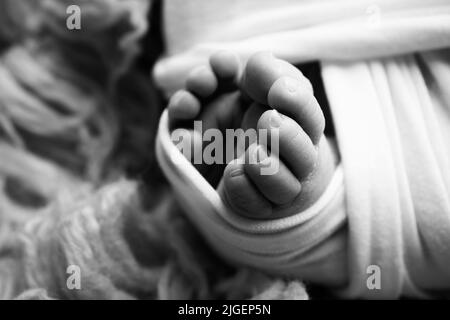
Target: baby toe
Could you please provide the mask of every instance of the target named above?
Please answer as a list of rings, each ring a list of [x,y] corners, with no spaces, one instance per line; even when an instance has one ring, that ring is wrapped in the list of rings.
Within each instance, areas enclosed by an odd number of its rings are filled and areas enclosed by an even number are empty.
[[[259,52],[250,57],[245,67],[241,81],[241,85],[243,89],[251,98],[260,103],[264,104],[268,103],[267,98],[269,90],[275,81],[282,76],[289,76],[293,78],[300,79],[304,78],[303,74],[296,67],[285,61],[276,58],[269,52]]]
[[[236,54],[229,51],[219,51],[211,56],[210,60],[210,64],[213,71],[218,78],[224,80],[235,80],[239,74],[240,64],[239,59]]]
[[[187,120],[194,119],[199,113],[201,108],[200,103],[196,97],[191,93],[185,90],[178,90],[170,99],[168,105],[168,112],[169,120],[171,124],[179,120]]]
[[[251,182],[245,173],[243,164],[236,160],[234,160],[227,165],[224,172],[222,184],[219,188],[219,193],[228,204],[236,213],[246,217],[263,219],[269,217],[272,213],[272,207],[270,203]]]
[[[268,136],[267,141],[270,146],[271,152],[278,155],[282,159],[297,178],[301,180],[307,177],[313,171],[317,161],[317,150],[309,137],[298,123],[289,117],[281,114],[275,110],[269,110],[262,115],[258,122],[258,133],[262,130],[266,130]]]
[[[268,94],[268,102],[271,107],[289,116],[297,122],[310,137],[315,145],[319,142],[324,130],[325,124],[325,119],[322,111],[310,88],[303,83],[305,81],[287,76],[283,76],[276,80],[271,87]]]
[[[273,203],[277,205],[285,205],[293,202],[299,194],[301,190],[301,185],[299,181],[283,163],[275,156],[273,154],[269,155],[264,146],[253,144],[248,148],[248,160],[244,166],[246,173],[253,183],[264,196]]]
[[[197,96],[202,98],[206,98],[213,94],[217,88],[218,84],[217,78],[212,70],[209,66],[201,66],[192,70],[189,74],[186,81],[186,88]]]

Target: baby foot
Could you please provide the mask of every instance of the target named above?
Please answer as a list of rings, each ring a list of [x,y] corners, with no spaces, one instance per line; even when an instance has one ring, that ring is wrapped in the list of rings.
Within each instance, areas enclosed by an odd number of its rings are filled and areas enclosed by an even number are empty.
[[[298,69],[290,64],[267,53],[259,53],[250,58],[243,72],[240,89],[257,102],[244,114],[243,127],[257,128],[259,133],[264,128],[268,134],[268,148],[273,150],[271,135],[276,135],[278,154],[269,153],[266,146],[255,143],[248,148],[244,157],[229,163],[225,170],[219,191],[230,206],[238,213],[252,218],[276,218],[295,214],[311,206],[324,192],[332,177],[336,164],[336,157],[323,133],[325,125],[325,120],[321,109],[313,94],[311,85]],[[279,168],[272,174],[261,174],[263,168],[269,167]],[[252,162],[247,159],[257,159]]]
[[[260,53],[251,57],[240,76],[238,59],[230,53],[222,52],[211,58],[209,66],[194,70],[189,77],[185,89],[176,93],[169,103],[169,116],[171,123],[180,123],[185,120],[202,119],[206,128],[215,127],[220,129],[241,127],[245,129],[255,129],[257,133],[264,132],[268,134],[267,144],[257,144],[260,139],[250,142],[243,155],[227,164],[225,170],[213,170],[221,180],[218,186],[218,192],[227,204],[237,213],[248,217],[264,219],[278,218],[298,213],[313,204],[321,195],[330,181],[336,165],[336,157],[323,134],[325,122],[321,109],[314,97],[311,85],[298,69],[290,64],[267,53]],[[278,168],[271,174],[262,174],[262,169],[269,167]],[[191,138],[198,133],[188,127],[184,134]]]
[[[189,159],[212,186],[217,186],[222,176],[225,165],[205,163],[196,164],[194,160],[197,156],[202,157],[203,149],[201,132],[195,129],[193,124],[195,120],[200,121],[202,133],[211,128],[222,130],[236,128],[240,126],[246,103],[245,98],[238,89],[238,83],[240,68],[240,64],[237,56],[229,52],[224,51],[214,54],[210,59],[209,64],[192,70],[187,79],[185,88],[176,92],[171,98],[168,104],[168,112],[170,127],[177,130],[177,144],[181,141],[186,142],[191,148]]]

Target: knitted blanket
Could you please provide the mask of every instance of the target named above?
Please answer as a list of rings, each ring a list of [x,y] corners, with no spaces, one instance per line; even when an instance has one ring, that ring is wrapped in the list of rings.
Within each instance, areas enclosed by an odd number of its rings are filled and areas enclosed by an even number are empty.
[[[307,299],[303,284],[228,265],[215,255],[177,207],[170,189],[160,176],[153,154],[154,135],[161,105],[151,85],[149,77],[148,49],[142,40],[149,35],[148,18],[152,3],[144,0],[1,0],[0,8],[0,299],[39,299],[204,299],[208,298]],[[74,4],[81,8],[81,30],[66,29],[67,7]]]

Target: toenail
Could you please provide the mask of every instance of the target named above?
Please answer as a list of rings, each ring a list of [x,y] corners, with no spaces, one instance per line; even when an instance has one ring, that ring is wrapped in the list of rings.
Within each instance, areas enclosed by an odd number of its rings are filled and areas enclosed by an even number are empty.
[[[287,76],[284,80],[284,83],[287,90],[292,93],[297,91],[300,86],[300,83],[296,80],[292,78],[288,77]]]
[[[232,170],[229,174],[230,177],[237,177],[243,175],[244,172],[242,168],[240,168]]]
[[[272,110],[269,121],[272,128],[279,128],[281,125],[283,120],[282,119],[280,114],[276,110]]]

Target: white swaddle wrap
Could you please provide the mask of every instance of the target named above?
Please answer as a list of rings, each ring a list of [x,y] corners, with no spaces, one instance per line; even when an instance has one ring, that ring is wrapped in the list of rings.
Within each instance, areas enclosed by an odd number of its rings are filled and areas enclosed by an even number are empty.
[[[326,192],[313,207],[292,217],[273,221],[259,222],[239,218],[226,208],[216,192],[181,155],[170,141],[166,113],[161,120],[157,148],[161,166],[186,206],[187,213],[214,247],[228,259],[279,273],[295,274],[295,268],[306,268],[333,252],[333,240],[319,250],[313,250],[328,237],[333,236],[344,223],[348,224],[349,285],[342,293],[345,297],[395,298],[401,295],[424,296],[450,289],[450,50],[444,49],[450,47],[450,4],[449,0],[321,1],[277,1],[257,0],[235,1],[180,1],[168,1],[165,5],[167,55],[155,67],[154,74],[156,81],[168,94],[181,87],[190,69],[206,62],[209,54],[219,49],[228,49],[238,53],[244,60],[255,51],[270,50],[278,57],[296,63],[320,59],[323,80],[333,116],[342,163]],[[378,266],[381,273],[380,287],[370,289],[367,284],[369,266]],[[345,183],[345,203],[339,195],[344,192]]]

